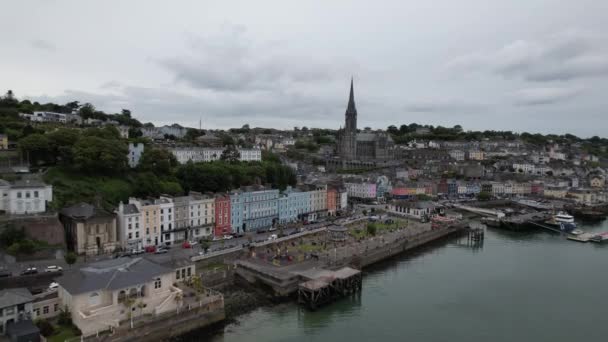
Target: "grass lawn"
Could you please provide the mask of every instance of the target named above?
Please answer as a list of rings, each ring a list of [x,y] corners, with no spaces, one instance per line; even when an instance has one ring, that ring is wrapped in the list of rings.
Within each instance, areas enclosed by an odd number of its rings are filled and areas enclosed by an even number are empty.
[[[319,251],[323,249],[322,245],[318,244],[317,245],[308,244],[304,244],[297,246],[297,248],[300,252],[302,252],[306,253]]]
[[[47,338],[47,342],[63,342],[69,339],[71,340],[76,338],[77,336],[71,327],[59,326],[55,326],[56,332],[57,333]]]

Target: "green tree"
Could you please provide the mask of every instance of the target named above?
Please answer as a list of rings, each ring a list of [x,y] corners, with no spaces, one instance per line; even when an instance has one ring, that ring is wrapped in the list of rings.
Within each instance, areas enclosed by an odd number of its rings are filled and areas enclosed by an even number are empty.
[[[66,263],[70,266],[74,264],[77,260],[77,255],[73,252],[68,252],[64,255],[64,259]]]
[[[80,134],[79,130],[66,128],[60,128],[47,134],[51,154],[54,160],[64,165],[71,165],[73,161],[73,152],[72,148],[79,138]]]
[[[44,135],[40,134],[32,134],[28,136],[19,140],[19,148],[29,160],[31,164],[36,165],[42,162],[47,162],[50,158],[50,152],[51,152],[48,138]]]
[[[376,224],[372,223],[368,223],[366,228],[367,234],[371,236],[375,236],[377,232],[377,228]]]
[[[79,114],[83,120],[85,120],[89,118],[93,118],[95,113],[95,107],[90,103],[85,103],[85,104],[81,106],[79,110]]]
[[[477,199],[481,201],[486,201],[491,199],[492,197],[492,196],[489,192],[485,191],[481,191],[477,196]]]
[[[153,147],[145,149],[143,153],[139,162],[138,168],[142,171],[148,171],[153,173],[157,176],[161,177],[171,175],[173,168],[177,166],[178,164],[177,160],[173,154],[167,150],[163,148],[157,148]]]
[[[25,233],[23,229],[19,229],[12,225],[5,227],[0,234],[0,243],[4,246],[9,246],[17,242],[23,241],[26,237]]]
[[[44,319],[40,319],[42,320],[37,320],[36,319],[35,324],[38,328],[40,330],[40,334],[46,337],[53,335],[55,329],[51,323]]]
[[[128,149],[125,144],[115,140],[101,138],[96,136],[87,136],[81,138],[74,146],[73,150],[74,156],[74,161],[77,166],[84,171],[100,174],[116,174],[124,170],[127,165],[127,157]]]
[[[240,153],[236,147],[235,145],[228,145],[222,153],[220,159],[231,163],[238,162],[240,158]]]

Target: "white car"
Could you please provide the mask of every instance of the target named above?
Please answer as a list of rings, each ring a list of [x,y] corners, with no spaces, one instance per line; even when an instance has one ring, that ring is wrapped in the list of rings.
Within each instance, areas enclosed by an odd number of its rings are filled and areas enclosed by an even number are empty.
[[[188,243],[192,246],[198,245],[198,241],[189,241]]]
[[[234,237],[231,235],[224,235],[223,238],[225,240],[231,239]]]
[[[61,272],[63,271],[62,267],[53,265],[46,267],[45,272]]]
[[[57,290],[59,285],[58,284],[57,282],[53,282],[49,285],[48,289],[49,291],[53,291]]]
[[[269,236],[268,239],[269,241],[276,240],[278,238],[276,234],[273,234]]]

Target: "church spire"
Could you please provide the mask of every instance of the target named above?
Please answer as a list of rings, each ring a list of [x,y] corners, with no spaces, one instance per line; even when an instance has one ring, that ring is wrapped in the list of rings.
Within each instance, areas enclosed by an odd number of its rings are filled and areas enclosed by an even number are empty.
[[[349,99],[345,115],[345,131],[351,133],[356,133],[357,127],[357,112],[354,99],[354,92],[353,79],[351,76],[351,83]]]
[[[353,79],[351,76],[351,82],[350,91],[349,100],[347,108],[347,112],[352,112],[356,113],[355,101],[354,100],[354,94]]]

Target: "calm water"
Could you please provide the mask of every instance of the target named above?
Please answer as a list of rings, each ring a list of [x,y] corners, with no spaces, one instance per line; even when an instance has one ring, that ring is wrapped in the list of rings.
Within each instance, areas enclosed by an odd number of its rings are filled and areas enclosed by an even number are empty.
[[[239,318],[237,323],[229,325],[210,339],[215,342],[250,341],[388,341],[510,341],[608,341],[608,257],[608,245],[587,244],[569,241],[558,235],[545,232],[515,233],[488,229],[483,247],[476,250],[459,245],[457,240],[450,240],[414,254],[394,259],[366,272],[360,297],[340,301],[314,312],[306,311],[291,303],[257,310]],[[608,221],[598,224],[580,226],[589,231],[608,231]]]

